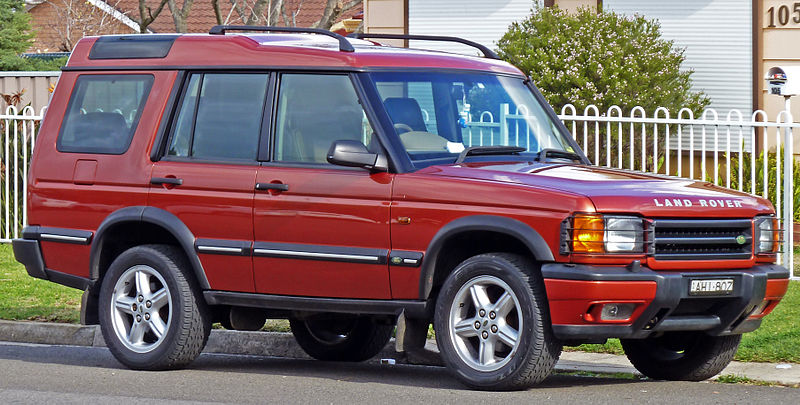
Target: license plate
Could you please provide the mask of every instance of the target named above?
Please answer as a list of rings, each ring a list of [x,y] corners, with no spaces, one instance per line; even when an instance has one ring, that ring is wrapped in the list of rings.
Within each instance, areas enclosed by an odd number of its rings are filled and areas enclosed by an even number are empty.
[[[691,280],[689,292],[689,295],[708,295],[729,294],[733,292],[734,283],[734,279],[701,279],[699,280]]]

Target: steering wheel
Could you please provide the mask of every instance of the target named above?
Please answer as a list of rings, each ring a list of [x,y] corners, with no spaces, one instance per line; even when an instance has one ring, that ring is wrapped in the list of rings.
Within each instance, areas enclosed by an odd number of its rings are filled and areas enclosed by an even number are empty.
[[[394,126],[395,129],[404,133],[407,132],[413,132],[414,130],[409,125],[402,123],[395,123]]]

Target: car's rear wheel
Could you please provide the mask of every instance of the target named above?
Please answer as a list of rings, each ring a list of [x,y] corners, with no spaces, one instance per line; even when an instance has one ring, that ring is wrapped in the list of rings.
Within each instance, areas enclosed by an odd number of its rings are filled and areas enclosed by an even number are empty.
[[[290,319],[290,327],[297,342],[308,355],[318,360],[331,361],[344,361],[357,362],[367,360],[373,357],[383,349],[391,338],[394,326],[385,324],[376,323],[374,319],[364,316],[329,315],[331,316],[318,316],[304,320]]]
[[[189,274],[189,266],[181,251],[174,247],[163,245],[143,245],[126,250],[114,260],[103,279],[99,297],[99,312],[102,333],[108,347],[117,359],[130,368],[153,370],[180,368],[193,361],[202,350],[210,333],[211,325],[208,309],[195,282]]]
[[[436,304],[435,325],[437,342],[445,363],[460,381],[473,388],[499,390],[522,389],[542,381],[550,374],[560,354],[561,346],[552,334],[543,281],[534,268],[533,263],[521,256],[503,253],[494,253],[475,256],[461,263],[449,276],[442,287]]]
[[[722,371],[732,360],[738,348],[742,335],[716,336],[710,336],[702,332],[670,332],[657,337],[642,339],[622,339],[621,343],[626,355],[636,369],[649,378],[665,380],[700,381],[713,377]]]

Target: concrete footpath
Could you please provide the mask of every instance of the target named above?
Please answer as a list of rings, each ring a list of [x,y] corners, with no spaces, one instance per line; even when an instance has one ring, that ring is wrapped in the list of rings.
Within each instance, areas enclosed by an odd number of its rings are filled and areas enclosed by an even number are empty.
[[[234,354],[270,356],[307,359],[309,358],[297,345],[290,333],[213,330],[204,352]],[[0,341],[18,342],[57,345],[86,346],[104,347],[105,343],[98,327],[69,324],[7,321],[0,320]],[[622,373],[639,374],[625,356],[607,354],[576,352],[563,352],[555,370],[563,372]],[[756,380],[789,385],[800,385],[800,364],[753,363],[733,362],[719,375],[732,375]],[[434,365],[441,362],[436,356],[410,356],[395,352],[391,343],[376,359],[389,362]],[[429,340],[428,349],[436,351],[435,342]]]

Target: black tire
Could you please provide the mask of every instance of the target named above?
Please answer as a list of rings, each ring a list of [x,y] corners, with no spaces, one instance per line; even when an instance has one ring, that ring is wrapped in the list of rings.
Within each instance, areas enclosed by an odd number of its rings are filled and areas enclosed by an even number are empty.
[[[343,317],[335,315],[329,318],[323,318],[303,320],[291,319],[290,324],[291,330],[299,346],[310,356],[316,359],[326,361],[337,361],[358,362],[367,360],[373,357],[383,349],[391,338],[394,329],[393,325],[376,324],[372,318],[364,316]]]
[[[128,249],[115,259],[103,278],[99,298],[99,312],[101,329],[106,343],[113,355],[122,363],[132,369],[159,370],[180,368],[192,362],[204,348],[211,330],[211,319],[209,311],[182,251],[175,247],[164,245],[142,245]],[[130,333],[135,328],[140,333]],[[136,321],[138,315],[141,321]]]
[[[655,338],[639,339],[622,339],[621,343],[626,355],[636,369],[649,378],[663,380],[690,381],[700,381],[713,377],[719,373],[732,361],[741,340],[741,335],[717,336],[710,336],[702,332],[672,332]]]
[[[562,345],[553,335],[549,317],[549,311],[543,281],[533,262],[519,255],[503,253],[491,253],[474,256],[461,263],[447,278],[440,291],[436,304],[434,324],[437,342],[442,358],[449,369],[461,382],[472,388],[490,390],[513,390],[527,388],[545,379],[552,371],[561,353]],[[491,305],[477,305],[470,286],[482,288]],[[514,309],[499,304],[507,292],[513,293]],[[476,330],[466,327],[456,334],[455,325],[474,325]],[[504,336],[517,335],[512,347]],[[469,294],[470,301],[465,303],[463,294]]]

